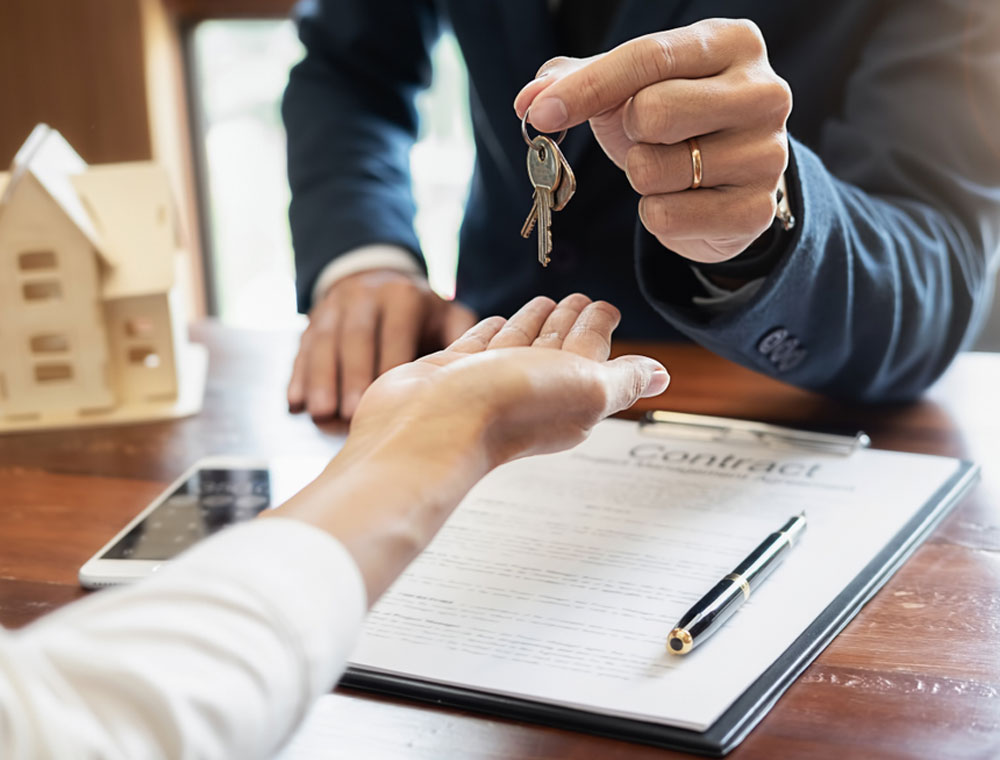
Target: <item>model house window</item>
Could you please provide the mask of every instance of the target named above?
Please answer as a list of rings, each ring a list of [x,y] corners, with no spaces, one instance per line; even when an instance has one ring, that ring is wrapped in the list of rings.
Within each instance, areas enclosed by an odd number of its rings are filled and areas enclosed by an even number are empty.
[[[29,251],[20,254],[18,257],[19,270],[24,271],[36,271],[56,268],[57,264],[56,256],[53,251]]]
[[[127,337],[134,338],[150,337],[155,331],[155,324],[152,319],[144,317],[137,317],[125,321],[125,332]]]
[[[161,362],[159,356],[152,347],[144,346],[140,347],[133,347],[128,350],[128,362],[133,365],[139,365],[151,369],[159,367]]]
[[[62,353],[69,350],[69,342],[66,336],[61,334],[42,334],[30,338],[30,346],[31,352],[37,354]]]
[[[226,323],[246,327],[300,324],[295,315],[294,269],[287,215],[289,196],[285,159],[285,135],[280,114],[280,103],[289,71],[303,53],[291,20],[208,20],[193,25],[188,44],[192,108],[195,115],[195,146],[199,155],[205,225],[210,309]],[[454,291],[458,233],[474,156],[466,100],[466,74],[456,41],[449,33],[434,50],[435,79],[433,87],[418,100],[423,132],[410,157],[417,207],[416,226],[427,260],[432,288],[449,297]]]
[[[73,376],[72,366],[67,363],[44,363],[35,366],[35,377],[36,381],[43,384],[70,380]]]
[[[61,298],[62,294],[61,286],[59,280],[42,280],[27,282],[22,285],[22,290],[23,296],[26,301],[32,302],[53,300]]]

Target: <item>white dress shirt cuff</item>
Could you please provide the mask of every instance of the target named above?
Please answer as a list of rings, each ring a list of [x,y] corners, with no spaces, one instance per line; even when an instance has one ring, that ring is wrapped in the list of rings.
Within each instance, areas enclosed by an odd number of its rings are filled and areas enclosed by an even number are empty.
[[[710,313],[721,313],[746,304],[753,298],[765,280],[763,277],[748,282],[735,290],[728,290],[714,283],[696,267],[691,267],[692,272],[708,294],[707,296],[693,296],[692,301],[695,305]]]
[[[373,244],[360,247],[342,254],[326,265],[317,278],[312,295],[313,304],[318,303],[334,283],[348,276],[363,271],[375,269],[393,269],[407,274],[422,275],[422,270],[414,255],[400,246],[389,244]]]

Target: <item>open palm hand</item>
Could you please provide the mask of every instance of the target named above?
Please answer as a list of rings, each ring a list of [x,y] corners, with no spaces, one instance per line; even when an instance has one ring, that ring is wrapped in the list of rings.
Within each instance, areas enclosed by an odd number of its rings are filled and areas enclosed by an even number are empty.
[[[496,316],[481,321],[446,349],[391,370],[379,378],[363,396],[351,428],[351,440],[360,445],[376,442],[401,428],[422,430],[427,446],[448,447],[453,440],[481,440],[487,468],[520,456],[564,449],[579,443],[599,420],[632,405],[639,397],[656,395],[665,389],[670,379],[661,364],[645,357],[629,356],[608,361],[611,334],[621,318],[617,309],[604,302],[593,302],[582,294],[570,295],[557,304],[547,298],[535,298],[508,320]]]

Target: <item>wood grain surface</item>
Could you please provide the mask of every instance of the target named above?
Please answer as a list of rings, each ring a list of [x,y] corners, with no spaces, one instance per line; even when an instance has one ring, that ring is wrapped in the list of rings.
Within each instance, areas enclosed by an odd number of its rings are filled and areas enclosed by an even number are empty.
[[[866,430],[879,448],[966,457],[983,465],[983,481],[807,670],[730,758],[926,758],[930,760],[1000,757],[1000,400],[1000,355],[964,353],[921,402],[905,405],[864,406],[829,400],[773,381],[690,345],[618,345],[617,352],[640,351],[659,357],[673,374],[669,392],[642,407],[748,418],[831,431]],[[307,417],[287,415],[283,390],[298,337],[286,332],[240,332],[208,324],[195,328],[193,338],[207,343],[212,351],[205,409],[198,417],[171,423],[0,436],[0,624],[16,628],[83,594],[75,582],[79,566],[168,483],[202,455],[287,456],[333,454],[341,443],[344,427],[316,428]],[[342,716],[330,756],[347,758],[602,758],[670,758],[682,755],[636,744],[340,690],[336,697]]]
[[[139,4],[133,0],[3,0],[0,4],[0,103],[0,167],[5,171],[35,125],[42,121],[59,130],[88,164],[151,159],[152,155],[149,116],[147,112]]]

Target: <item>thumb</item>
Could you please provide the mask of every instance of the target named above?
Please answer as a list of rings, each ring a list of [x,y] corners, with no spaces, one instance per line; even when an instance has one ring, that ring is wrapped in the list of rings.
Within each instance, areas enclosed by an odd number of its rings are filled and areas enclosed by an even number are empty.
[[[523,87],[514,99],[514,109],[519,118],[523,117],[526,110],[542,91],[569,74],[583,67],[596,56],[585,58],[573,58],[561,56],[549,60],[540,67],[534,79]]]
[[[542,66],[536,78],[523,87],[515,98],[514,107],[518,116],[523,117],[526,110],[531,107],[529,122],[541,132],[554,132],[567,121],[566,105],[560,98],[544,96],[550,87],[563,79],[606,55],[602,53],[586,58],[576,58],[560,57],[551,59]],[[614,164],[624,171],[627,152],[634,144],[624,130],[623,112],[625,100],[616,106],[589,117],[590,125],[596,140]]]
[[[665,367],[657,361],[647,357],[635,355],[629,355],[614,359],[604,364],[605,370],[605,387],[607,391],[607,406],[603,416],[609,416],[630,407],[641,398],[653,397],[664,392],[669,385],[670,377]]]

